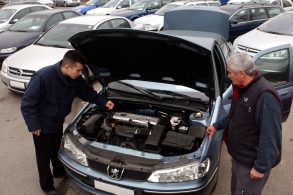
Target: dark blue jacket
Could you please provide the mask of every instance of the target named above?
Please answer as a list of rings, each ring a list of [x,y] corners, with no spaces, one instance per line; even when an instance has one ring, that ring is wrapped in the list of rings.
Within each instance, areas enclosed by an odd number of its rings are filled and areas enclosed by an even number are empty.
[[[84,101],[86,101],[100,105],[105,106],[107,101],[106,97],[99,94],[90,87],[82,77],[75,79],[62,75],[60,68],[60,63],[43,68],[36,72],[31,79],[22,99],[21,107],[21,111],[29,131],[34,131],[40,128],[42,133],[48,134],[55,133],[62,128],[66,116],[70,113],[72,104],[75,97],[78,97]]]

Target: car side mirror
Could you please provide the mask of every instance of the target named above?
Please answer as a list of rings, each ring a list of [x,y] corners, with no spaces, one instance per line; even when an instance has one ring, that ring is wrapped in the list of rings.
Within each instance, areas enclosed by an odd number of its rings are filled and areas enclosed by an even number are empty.
[[[119,5],[119,6],[116,7],[116,9],[121,9],[123,7]]]
[[[236,20],[232,21],[229,23],[230,25],[233,24],[237,24],[238,22],[239,21],[234,21]]]
[[[19,19],[15,19],[9,22],[11,24],[15,24]]]

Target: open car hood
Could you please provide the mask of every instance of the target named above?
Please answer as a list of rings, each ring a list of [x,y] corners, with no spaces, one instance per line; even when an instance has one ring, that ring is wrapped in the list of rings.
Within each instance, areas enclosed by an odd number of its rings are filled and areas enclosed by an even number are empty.
[[[165,83],[169,83],[173,84],[186,86],[198,90],[198,86],[205,86],[206,90],[211,90],[213,83],[213,68],[210,47],[214,43],[207,41],[211,39],[202,38],[200,32],[182,31],[156,32],[128,29],[104,29],[89,31],[79,33],[70,38],[69,41],[74,48],[82,52],[86,57],[88,61],[88,66],[92,71],[103,83],[123,79],[132,79]]]
[[[166,12],[164,15],[164,30],[185,30],[200,31],[211,32],[219,34],[228,40],[229,32],[229,14],[218,7],[208,6],[180,6],[178,7]]]

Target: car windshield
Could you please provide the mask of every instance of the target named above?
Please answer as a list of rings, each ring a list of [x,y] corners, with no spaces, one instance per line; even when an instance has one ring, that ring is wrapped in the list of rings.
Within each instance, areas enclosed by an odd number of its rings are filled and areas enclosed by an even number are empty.
[[[139,1],[137,2],[128,8],[131,10],[142,10],[151,2],[147,1]]]
[[[102,7],[107,8],[113,8],[121,1],[119,0],[112,0],[108,2]]]
[[[293,19],[293,14],[291,13],[285,13],[287,12],[280,14],[277,16],[264,23],[260,26],[259,25],[258,30],[265,32],[271,33],[284,35],[288,35],[292,36],[293,34],[293,23],[287,21],[292,21]]]
[[[39,16],[33,15],[35,16],[26,16],[21,19],[16,23],[8,30],[13,31],[29,32],[40,31],[42,27],[47,20],[47,17],[45,16]]]
[[[84,5],[88,5],[88,6],[92,5],[96,5],[94,4],[99,0],[91,0],[87,1]]]
[[[163,16],[165,12],[177,7],[179,7],[179,5],[172,4],[168,4],[166,5],[161,8],[156,12],[154,13],[157,15]]]
[[[0,23],[6,22],[16,11],[15,9],[0,9]]]
[[[64,48],[72,48],[71,44],[68,41],[69,38],[74,35],[80,32],[89,30],[93,29],[93,26],[78,24],[61,24],[56,26],[51,29],[39,39],[36,43],[38,45],[48,46]]]

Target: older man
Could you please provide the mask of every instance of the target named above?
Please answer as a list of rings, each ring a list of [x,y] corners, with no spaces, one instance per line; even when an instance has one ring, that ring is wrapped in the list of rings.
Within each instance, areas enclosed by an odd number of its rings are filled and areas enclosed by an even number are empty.
[[[211,139],[216,130],[226,129],[224,135],[227,135],[227,145],[228,151],[232,158],[231,195],[247,194],[252,195],[260,195],[269,176],[271,168],[275,166],[280,162],[281,156],[281,142],[282,138],[281,115],[281,104],[280,99],[274,87],[259,74],[250,56],[247,53],[243,52],[232,55],[227,61],[227,67],[228,75],[232,82],[233,88],[233,98],[229,114],[207,128],[209,134]]]

